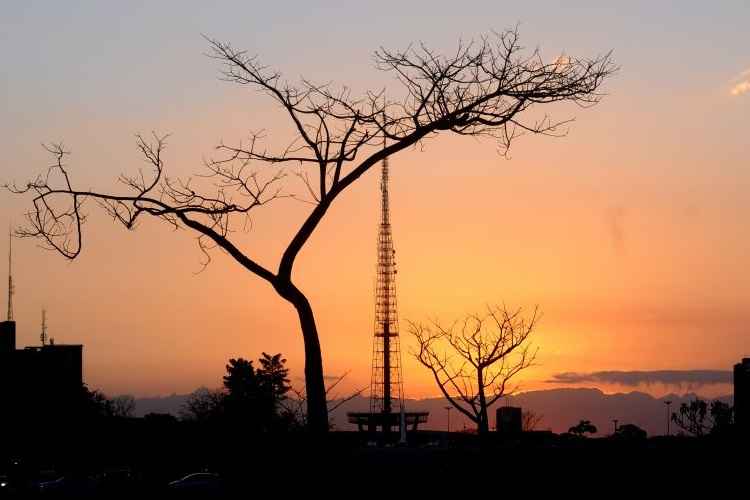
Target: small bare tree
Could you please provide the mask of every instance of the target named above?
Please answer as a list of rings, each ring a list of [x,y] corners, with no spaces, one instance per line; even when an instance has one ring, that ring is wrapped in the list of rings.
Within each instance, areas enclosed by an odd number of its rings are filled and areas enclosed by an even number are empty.
[[[135,414],[136,405],[135,398],[131,395],[121,395],[113,398],[111,401],[112,412],[113,416],[125,418],[132,418]]]
[[[444,57],[421,44],[402,51],[379,50],[374,53],[377,68],[395,75],[402,91],[389,91],[387,100],[383,89],[356,97],[347,89],[302,79],[297,85],[285,81],[280,73],[262,64],[257,58],[218,40],[208,39],[212,55],[223,67],[223,79],[262,93],[278,104],[295,132],[289,144],[279,150],[267,149],[262,132],[252,133],[247,141],[234,145],[218,144],[216,157],[205,161],[205,173],[197,178],[178,179],[165,174],[166,136],[154,134],[152,138],[137,136],[137,146],[149,167],[147,172],[120,176],[123,191],[95,191],[74,186],[66,160],[69,153],[61,144],[46,147],[55,160],[45,173],[22,185],[8,186],[15,193],[32,195],[33,208],[28,215],[28,226],[17,231],[17,236],[38,238],[69,259],[77,258],[83,246],[84,204],[88,199],[97,202],[115,221],[132,230],[142,217],[153,216],[176,228],[187,229],[197,234],[197,242],[208,264],[211,250],[217,247],[235,259],[243,268],[268,282],[298,313],[304,345],[307,411],[309,428],[320,433],[328,430],[323,364],[318,332],[311,304],[292,279],[296,258],[338,196],[382,159],[445,132],[496,139],[503,153],[520,134],[564,135],[567,119],[555,121],[541,114],[527,112],[539,106],[557,102],[570,102],[583,106],[596,104],[601,99],[600,86],[616,69],[608,54],[590,59],[563,56],[546,61],[538,51],[526,52],[520,44],[516,29],[483,37],[472,43],[460,43],[456,51]],[[302,199],[310,204],[310,210],[280,256],[276,268],[262,266],[252,248],[241,248],[234,233],[249,228],[249,218],[260,207],[285,198]],[[283,185],[289,166],[295,166],[304,186],[301,196]]]
[[[453,406],[477,425],[478,432],[482,437],[489,432],[488,408],[505,395],[510,395],[519,388],[510,381],[522,370],[532,365],[537,351],[533,350],[528,338],[536,326],[539,316],[537,307],[529,318],[523,317],[521,309],[511,311],[503,307],[489,307],[486,314],[472,314],[446,328],[436,321],[426,325],[410,323],[409,331],[416,338],[418,349],[412,352],[416,359],[431,372],[436,383],[444,396]]]
[[[535,412],[531,410],[522,410],[522,430],[526,432],[536,430],[543,419],[543,415]]]
[[[326,401],[327,413],[329,417],[332,413],[345,404],[359,396],[368,388],[363,387],[352,392],[344,396],[340,396],[334,392],[335,388],[349,375],[348,371],[337,377],[326,387]],[[291,416],[293,420],[303,425],[307,423],[306,402],[305,390],[292,387],[291,390],[295,396],[284,402],[283,408],[287,415]],[[333,427],[329,419],[329,427]]]

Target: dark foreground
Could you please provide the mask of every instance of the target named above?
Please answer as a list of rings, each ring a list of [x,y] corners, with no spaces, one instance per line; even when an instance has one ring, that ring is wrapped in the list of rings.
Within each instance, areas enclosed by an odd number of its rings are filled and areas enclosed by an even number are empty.
[[[410,435],[408,446],[376,444],[355,432],[333,432],[323,440],[312,440],[302,432],[276,435],[243,435],[225,428],[169,424],[159,428],[134,420],[103,429],[80,429],[66,433],[64,429],[13,436],[2,444],[0,461],[0,498],[248,498],[270,487],[281,492],[339,489],[345,484],[357,484],[352,494],[366,493],[371,489],[410,483],[414,487],[433,489],[446,482],[469,487],[474,491],[513,478],[507,486],[534,479],[556,477],[567,484],[586,483],[594,476],[611,475],[629,483],[671,477],[705,480],[715,474],[722,476],[722,485],[740,469],[748,476],[748,445],[735,438],[708,438],[662,437],[634,440],[576,438],[538,431],[506,439],[494,433],[483,445],[475,435],[459,433],[421,432]]]

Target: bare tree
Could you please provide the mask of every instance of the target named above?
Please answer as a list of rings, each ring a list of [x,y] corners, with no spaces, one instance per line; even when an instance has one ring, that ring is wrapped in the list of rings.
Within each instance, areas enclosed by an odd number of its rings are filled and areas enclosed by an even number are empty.
[[[69,153],[61,144],[46,146],[55,161],[46,172],[25,184],[8,186],[14,192],[33,195],[33,209],[28,215],[28,226],[17,229],[17,236],[38,238],[69,259],[77,258],[83,246],[84,202],[94,200],[115,220],[131,230],[144,215],[159,218],[172,227],[192,229],[208,264],[211,250],[217,247],[227,253],[248,271],[267,281],[298,313],[305,350],[306,396],[310,430],[323,432],[328,428],[321,349],[313,311],[307,296],[293,283],[292,272],[297,256],[335,200],[346,189],[379,161],[447,130],[462,135],[496,138],[502,152],[506,152],[515,138],[522,133],[562,135],[567,119],[553,121],[545,115],[525,113],[537,106],[565,100],[583,106],[599,103],[601,83],[616,70],[608,54],[590,59],[563,56],[547,62],[538,51],[526,52],[520,44],[517,31],[510,30],[460,44],[454,53],[443,57],[422,44],[396,52],[381,48],[375,52],[376,68],[393,74],[401,85],[400,92],[369,92],[355,98],[349,89],[317,84],[305,79],[294,85],[244,51],[214,39],[207,39],[212,55],[223,67],[223,79],[263,93],[278,105],[296,132],[293,140],[278,152],[265,147],[261,131],[237,145],[218,144],[216,157],[205,161],[205,174],[190,179],[177,179],[165,175],[166,135],[137,136],[137,146],[151,170],[118,178],[125,191],[98,192],[75,187],[65,160]],[[265,267],[253,258],[253,248],[241,249],[232,233],[248,228],[249,217],[257,208],[284,198],[295,198],[310,202],[311,209],[280,256],[276,269]],[[287,168],[293,166],[304,185],[305,195],[291,193],[286,185]]]
[[[344,396],[340,396],[334,392],[335,388],[349,375],[348,371],[337,377],[326,387],[326,402],[327,414],[330,416],[334,411],[355,398],[361,395],[368,387],[363,387],[352,392]],[[289,398],[282,404],[284,411],[297,422],[304,424],[307,422],[307,414],[305,409],[306,401],[306,397],[305,390],[296,389],[292,386],[291,390],[295,396],[294,398]]]
[[[535,412],[531,410],[522,410],[522,430],[526,432],[536,430],[543,419],[543,415]]]
[[[131,395],[121,395],[113,398],[111,401],[112,412],[113,416],[126,418],[130,418],[134,416],[136,407],[135,398]]]
[[[189,395],[179,412],[181,420],[204,422],[217,418],[222,414],[226,396],[226,392],[222,389],[214,389],[200,388]]]
[[[416,339],[419,348],[412,353],[421,364],[430,370],[436,383],[444,396],[454,407],[476,424],[479,435],[486,435],[489,431],[488,408],[505,395],[510,395],[519,387],[510,382],[518,373],[532,364],[536,355],[536,350],[532,350],[528,338],[536,326],[539,315],[536,307],[529,318],[523,317],[521,308],[511,312],[504,307],[489,307],[485,315],[472,314],[446,328],[436,321],[428,325],[410,323],[409,331]]]
[[[671,421],[677,425],[683,432],[686,432],[696,437],[701,437],[708,433],[717,434],[722,434],[727,432],[733,426],[733,408],[724,402],[717,400],[710,402],[697,398],[686,403],[682,403],[678,412],[673,412],[671,416]]]

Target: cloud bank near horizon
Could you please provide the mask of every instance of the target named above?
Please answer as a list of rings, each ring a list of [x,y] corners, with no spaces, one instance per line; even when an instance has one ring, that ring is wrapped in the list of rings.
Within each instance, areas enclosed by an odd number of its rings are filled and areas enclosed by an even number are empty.
[[[631,387],[660,384],[673,387],[680,387],[697,388],[712,385],[732,384],[732,372],[723,370],[663,370],[641,371],[622,371],[613,370],[584,373],[576,372],[565,372],[554,374],[546,383],[571,384],[592,383],[621,385]]]

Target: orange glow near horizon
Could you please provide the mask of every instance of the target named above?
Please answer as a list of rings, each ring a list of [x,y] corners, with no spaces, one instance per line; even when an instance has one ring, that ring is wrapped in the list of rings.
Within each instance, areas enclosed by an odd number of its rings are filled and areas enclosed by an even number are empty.
[[[546,382],[556,373],[610,370],[727,369],[750,350],[750,267],[746,264],[750,249],[746,120],[750,93],[733,96],[717,82],[676,64],[674,53],[645,55],[626,45],[614,59],[624,67],[606,86],[604,102],[590,109],[550,106],[553,118],[576,117],[566,138],[520,137],[505,160],[491,141],[442,135],[392,157],[391,201],[406,394],[414,398],[439,394],[427,372],[412,359],[406,320],[448,322],[496,302],[529,310],[538,304],[543,315],[532,341],[539,347],[538,365],[519,376],[522,390],[562,386]],[[109,394],[164,395],[220,385],[227,358],[282,352],[288,360],[294,385],[302,386],[302,341],[295,312],[270,286],[218,251],[208,268],[199,274],[201,256],[193,234],[147,219],[132,233],[114,225],[91,203],[83,253],[71,263],[24,240],[14,244],[18,345],[37,344],[40,308],[47,308],[50,335],[61,343],[84,343],[84,380]],[[120,172],[132,173],[145,166],[134,147],[133,132],[154,130],[172,133],[165,155],[169,174],[182,177],[201,170],[201,160],[221,140],[236,145],[251,130],[266,129],[272,144],[286,143],[290,130],[280,111],[259,95],[215,80],[216,67],[202,57],[198,39],[191,72],[179,73],[183,87],[164,87],[153,81],[155,100],[125,85],[83,99],[84,90],[45,110],[44,96],[36,93],[12,109],[13,129],[3,144],[8,156],[0,181],[23,181],[43,171],[49,161],[38,142],[62,139],[73,152],[69,162],[74,184],[110,190]],[[341,393],[369,385],[378,205],[377,169],[371,170],[338,199],[297,260],[293,279],[311,300],[317,319],[327,376],[351,372]],[[264,42],[293,80],[298,74],[345,83],[356,89],[377,88],[385,81],[369,64],[368,51],[384,41],[369,33],[366,47],[315,47],[323,59],[317,64],[272,36]],[[310,205],[284,199],[255,212],[251,233],[235,235],[240,248],[272,269]],[[30,202],[7,194],[0,195],[0,211],[8,222],[19,223]],[[584,56],[610,49],[609,33],[578,41]],[[660,395],[676,388],[656,386],[632,387],[599,385],[606,391],[640,390]],[[139,66],[128,86],[151,77]],[[538,33],[521,28],[522,37],[533,47]],[[238,46],[252,44],[253,38],[236,40]],[[695,76],[677,79],[677,69]],[[556,44],[576,35],[565,31]],[[396,85],[388,79],[388,91],[396,95]],[[1,239],[0,254],[4,256],[8,243]],[[695,116],[712,116],[710,124]]]

